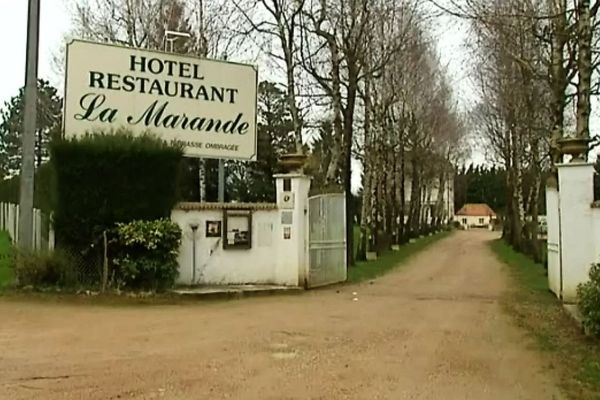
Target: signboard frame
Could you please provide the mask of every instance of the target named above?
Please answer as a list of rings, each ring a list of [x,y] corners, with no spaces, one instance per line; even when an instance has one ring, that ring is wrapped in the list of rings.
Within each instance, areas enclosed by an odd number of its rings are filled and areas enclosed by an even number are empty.
[[[225,60],[221,60],[199,57],[194,55],[174,53],[160,50],[137,48],[111,43],[103,43],[79,39],[73,39],[66,44],[66,63],[64,91],[62,131],[63,137],[81,136],[90,131],[74,133],[67,132],[67,118],[69,118],[69,102],[67,98],[69,94],[69,63],[71,46],[79,44],[118,48],[118,49],[132,51],[146,55],[161,57],[186,59],[192,62],[207,62],[238,66],[253,69],[254,89],[253,104],[252,111],[255,115],[252,119],[254,124],[250,133],[253,137],[251,155],[238,157],[230,155],[204,154],[192,154],[184,150],[184,156],[192,158],[249,161],[256,161],[257,157],[258,137],[258,89],[259,85],[258,74],[258,69],[256,65],[236,62]],[[141,132],[133,132],[134,136],[138,136],[147,133],[154,135],[163,140],[167,141],[160,132],[155,129],[149,128]],[[103,131],[107,132],[121,128],[128,128],[124,123],[119,125],[109,126]]]

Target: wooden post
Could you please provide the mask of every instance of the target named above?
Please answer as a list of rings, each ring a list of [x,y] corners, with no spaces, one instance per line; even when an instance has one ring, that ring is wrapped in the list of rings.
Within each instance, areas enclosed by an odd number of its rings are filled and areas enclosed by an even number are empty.
[[[107,234],[105,230],[103,233],[103,243],[104,247],[103,262],[102,286],[102,292],[104,293],[106,290],[107,283],[108,277],[108,266],[107,245]]]

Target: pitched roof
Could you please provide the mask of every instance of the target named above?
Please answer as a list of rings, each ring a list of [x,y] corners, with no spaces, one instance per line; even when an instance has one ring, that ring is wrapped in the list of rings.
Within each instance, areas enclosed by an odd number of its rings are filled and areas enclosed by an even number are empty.
[[[496,215],[494,211],[486,204],[482,203],[477,204],[466,204],[458,211],[457,215],[462,216],[491,216],[495,217]]]

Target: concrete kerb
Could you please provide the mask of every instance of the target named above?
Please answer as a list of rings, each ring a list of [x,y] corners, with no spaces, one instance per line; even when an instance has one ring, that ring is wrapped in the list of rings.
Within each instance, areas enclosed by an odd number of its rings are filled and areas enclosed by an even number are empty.
[[[177,288],[170,291],[172,294],[187,298],[194,298],[200,300],[238,299],[253,297],[280,295],[296,295],[304,293],[304,289],[300,287],[296,287],[252,285],[233,285],[229,286],[219,286],[183,287]]]

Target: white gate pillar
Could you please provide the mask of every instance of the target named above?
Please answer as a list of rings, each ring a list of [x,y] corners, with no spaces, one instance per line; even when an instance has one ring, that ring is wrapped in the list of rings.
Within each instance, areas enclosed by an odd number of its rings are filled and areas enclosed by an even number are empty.
[[[590,267],[594,260],[594,232],[592,212],[593,192],[593,175],[594,171],[593,164],[578,162],[557,165],[558,170],[560,221],[560,247],[562,271],[562,297],[565,302],[576,302],[576,292],[578,284],[587,281]]]
[[[308,198],[311,181],[310,177],[300,173],[276,174],[276,186],[277,202],[279,213],[279,231],[274,234],[278,245],[278,273],[292,269],[297,270],[298,286],[304,285],[308,272],[308,231],[309,227],[308,220]]]

